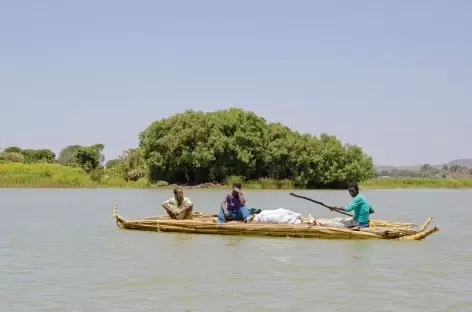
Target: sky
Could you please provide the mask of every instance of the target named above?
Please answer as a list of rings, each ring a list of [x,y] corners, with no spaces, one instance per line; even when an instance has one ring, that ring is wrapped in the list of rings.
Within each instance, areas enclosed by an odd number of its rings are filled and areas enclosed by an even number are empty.
[[[457,158],[472,158],[472,1],[423,0],[407,1],[296,1],[261,0],[219,1],[149,1],[91,0],[73,1],[24,1],[0,0],[0,147],[49,148],[57,153],[67,145],[104,143],[106,159],[116,158],[122,151],[138,146],[139,135],[151,122],[190,109],[208,111],[237,107],[254,112],[268,121],[279,121],[295,130],[318,135],[323,132],[336,136],[341,142],[359,145],[380,165],[405,165],[444,163]]]

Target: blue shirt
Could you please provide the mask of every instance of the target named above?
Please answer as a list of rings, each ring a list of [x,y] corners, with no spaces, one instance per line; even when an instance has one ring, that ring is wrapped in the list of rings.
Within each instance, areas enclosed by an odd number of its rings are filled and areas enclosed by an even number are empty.
[[[354,214],[353,219],[357,221],[360,224],[364,224],[364,225],[369,223],[369,212],[374,210],[371,206],[367,201],[363,195],[359,194],[357,194],[352,200],[350,204],[345,207],[345,211],[347,212],[354,211]]]

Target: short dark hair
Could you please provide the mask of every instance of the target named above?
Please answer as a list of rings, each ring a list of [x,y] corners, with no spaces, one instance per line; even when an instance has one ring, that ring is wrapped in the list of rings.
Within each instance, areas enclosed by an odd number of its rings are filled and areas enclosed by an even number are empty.
[[[236,188],[241,189],[241,183],[237,182],[233,182],[233,187],[238,187]]]
[[[182,190],[182,187],[175,187],[173,192],[175,193],[173,194],[177,194],[177,193],[179,189]]]
[[[354,182],[348,184],[348,188],[353,188],[357,190],[359,190],[358,184]]]

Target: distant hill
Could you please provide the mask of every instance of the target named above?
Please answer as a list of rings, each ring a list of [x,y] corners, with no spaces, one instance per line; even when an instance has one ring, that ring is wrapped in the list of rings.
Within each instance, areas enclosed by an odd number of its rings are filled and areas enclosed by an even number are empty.
[[[422,165],[423,164],[417,164],[419,165],[409,166],[391,166],[379,165],[375,165],[375,169],[378,171],[397,169],[408,169],[414,171],[419,171]],[[469,168],[472,168],[472,158],[468,159],[459,159],[451,161],[447,164],[448,166],[457,165],[461,166],[465,166]],[[431,164],[431,166],[440,168],[444,165],[440,164]]]
[[[470,159],[460,159],[454,160],[448,163],[448,165],[456,165],[465,166],[469,168],[472,168],[472,158]]]

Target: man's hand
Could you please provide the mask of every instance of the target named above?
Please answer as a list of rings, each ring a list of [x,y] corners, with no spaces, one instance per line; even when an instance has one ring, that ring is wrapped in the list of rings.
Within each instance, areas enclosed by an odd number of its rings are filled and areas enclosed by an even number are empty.
[[[189,205],[184,207],[180,209],[177,209],[176,214],[177,215],[181,217],[183,217],[187,211],[188,210],[192,208],[193,208],[193,204],[191,204]]]
[[[175,215],[179,214],[179,210],[176,206],[169,204],[163,204],[162,206],[168,211],[169,211],[173,214]]]
[[[226,210],[228,209],[223,209],[223,210],[225,217],[229,217],[230,215],[228,211]]]

